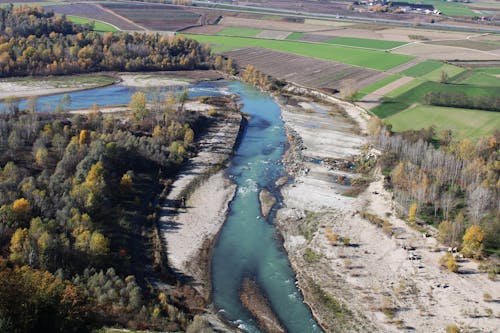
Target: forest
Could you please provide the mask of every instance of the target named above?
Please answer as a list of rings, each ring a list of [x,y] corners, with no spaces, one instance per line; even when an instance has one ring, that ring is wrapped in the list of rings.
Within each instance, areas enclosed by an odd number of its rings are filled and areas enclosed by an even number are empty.
[[[382,153],[378,163],[386,177],[386,186],[392,190],[396,205],[401,215],[411,223],[430,224],[438,229],[438,238],[444,245],[461,248],[465,256],[479,259],[488,256],[497,264],[487,267],[489,273],[494,275],[499,273],[498,256],[500,249],[500,137],[500,131],[496,131],[493,135],[474,141],[467,138],[460,140],[454,140],[451,131],[436,132],[432,127],[416,131],[408,131],[397,134],[382,126],[379,120],[373,119],[369,130],[375,135],[375,145]],[[470,249],[467,239],[469,231],[474,233],[475,245]]]
[[[193,288],[178,281],[157,260],[155,230],[158,198],[178,169],[195,150],[194,138],[201,133],[209,118],[198,113],[185,111],[184,104],[188,93],[184,92],[153,98],[140,91],[132,95],[129,114],[104,115],[96,105],[86,115],[64,112],[69,101],[60,101],[65,107],[53,112],[36,112],[36,98],[31,98],[25,110],[13,107],[0,115],[0,332],[88,332],[102,327],[116,325],[133,329],[153,329],[167,331],[198,331],[206,325],[191,309],[203,307],[204,301]],[[102,36],[38,8],[10,7],[0,10],[0,76],[60,74],[117,69],[123,70],[190,69],[211,66],[212,60],[208,50],[191,40],[142,34],[110,34]],[[172,283],[168,291],[160,291],[150,283],[150,276],[162,276]]]
[[[10,6],[0,10],[0,77],[35,75],[55,75],[117,70],[136,71],[205,69],[212,66],[213,60],[209,49],[202,46],[196,41],[182,37],[167,37],[156,34],[148,34],[108,33],[104,35],[90,31],[91,27],[87,25],[80,26],[72,24],[63,16],[56,17],[51,13],[44,13],[43,9],[34,7],[16,7]]]

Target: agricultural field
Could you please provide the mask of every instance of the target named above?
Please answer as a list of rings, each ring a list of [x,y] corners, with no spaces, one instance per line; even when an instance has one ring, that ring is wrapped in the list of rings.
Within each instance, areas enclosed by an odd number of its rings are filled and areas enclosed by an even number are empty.
[[[421,103],[423,101],[426,94],[432,92],[447,92],[455,94],[461,94],[465,96],[484,97],[493,97],[497,95],[499,87],[483,87],[458,84],[446,84],[429,81],[423,82],[417,79],[409,83],[417,82],[418,85],[402,93],[394,94],[395,90],[382,99],[382,104],[370,110],[375,114],[381,118],[385,118],[407,109],[413,105]]]
[[[225,27],[216,34],[219,35],[229,36],[246,37],[253,37],[260,33],[262,29],[253,28],[241,27]]]
[[[467,6],[461,3],[455,2],[448,2],[437,0],[408,0],[407,2],[411,3],[430,4],[442,12],[443,15],[450,16],[479,16],[483,14],[477,13],[472,10]]]
[[[109,24],[103,22],[97,21],[90,19],[71,15],[67,15],[67,18],[72,22],[76,24],[93,24],[93,30],[97,32],[116,32],[120,30]]]
[[[484,41],[464,40],[446,40],[442,41],[434,41],[427,44],[432,44],[450,46],[466,48],[478,50],[483,51],[488,51],[500,49],[500,41]]]
[[[185,10],[183,7],[176,6],[149,4],[115,3],[102,3],[103,7],[112,11],[119,15],[124,17],[150,30],[165,31],[177,31],[192,26],[199,25],[200,14]]]
[[[401,47],[394,51],[395,53],[408,55],[430,59],[437,60],[479,60],[500,60],[500,54],[496,54],[492,52],[483,51],[452,46],[440,45],[436,45],[424,43],[419,43],[415,44],[409,44]]]
[[[413,77],[419,77],[427,74],[439,68],[443,65],[443,63],[436,61],[424,61],[412,67],[401,72],[401,74]]]
[[[116,27],[121,30],[143,30],[143,28],[121,17],[110,11],[105,9],[99,5],[94,4],[75,3],[69,4],[50,5],[45,7],[45,10],[51,10],[58,14],[64,14],[70,16],[84,18],[108,23]]]
[[[393,75],[388,76],[368,86],[362,88],[357,92],[356,97],[357,100],[361,99],[365,96],[381,88],[386,86],[395,81],[401,78],[401,75],[397,74],[393,74]]]
[[[500,88],[500,77],[483,72],[477,71],[468,72],[466,76],[460,77],[460,81],[453,81],[462,84],[478,86],[491,86]]]
[[[380,40],[362,38],[340,37],[325,41],[325,43],[341,45],[357,47],[384,50],[390,49],[407,44],[403,42]]]
[[[500,75],[500,67],[480,67],[475,69],[478,70],[476,71],[487,73],[494,75]]]
[[[258,47],[315,58],[339,62],[379,70],[386,70],[395,67],[411,60],[412,57],[398,54],[384,53],[380,51],[355,48],[345,46],[307,43],[284,40],[269,40],[249,38],[220,36],[196,35],[186,34],[186,36],[207,44],[211,45],[214,51],[220,53],[242,48],[251,47]]]
[[[454,135],[457,139],[468,138],[472,139],[491,134],[496,130],[500,128],[500,113],[487,111],[477,110],[420,105],[398,113],[384,119],[385,122],[391,124],[396,132],[414,129],[427,128],[434,125],[438,132],[445,129],[452,129]]]
[[[254,66],[261,71],[274,77],[297,83],[305,86],[332,91],[338,90],[342,84],[344,80],[349,79],[359,81],[380,73],[374,70],[323,60],[318,60],[307,57],[290,54],[259,48],[246,48],[227,52],[224,54],[234,59],[243,67],[249,64]]]

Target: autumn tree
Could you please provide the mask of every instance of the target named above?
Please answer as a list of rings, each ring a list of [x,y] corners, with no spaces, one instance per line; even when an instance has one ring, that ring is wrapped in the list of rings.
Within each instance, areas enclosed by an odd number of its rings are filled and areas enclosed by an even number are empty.
[[[412,203],[409,209],[408,218],[408,222],[415,222],[416,220],[416,215],[418,206],[417,203]]]
[[[17,219],[21,221],[25,221],[29,219],[30,215],[31,209],[30,203],[25,198],[21,198],[16,200],[15,200],[12,206],[12,211],[15,215]]]
[[[129,106],[130,108],[133,112],[135,118],[140,121],[144,120],[147,115],[149,114],[146,105],[147,100],[146,99],[146,95],[142,92],[136,92],[131,96],[131,100]]]
[[[478,225],[471,225],[466,231],[464,237],[463,235],[462,252],[465,256],[470,257],[479,258],[482,256],[483,248],[484,232],[482,228]]]

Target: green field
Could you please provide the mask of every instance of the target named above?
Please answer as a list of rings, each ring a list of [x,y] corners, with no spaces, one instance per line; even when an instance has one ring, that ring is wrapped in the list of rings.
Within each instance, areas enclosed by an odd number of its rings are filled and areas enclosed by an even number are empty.
[[[463,4],[455,2],[447,2],[443,0],[408,0],[407,2],[411,3],[428,4],[432,4],[436,8],[441,11],[443,15],[454,16],[480,16],[481,14],[476,13],[468,7]]]
[[[464,79],[459,81],[458,83],[470,85],[481,86],[489,86],[498,87],[500,92],[500,78],[486,73],[480,72],[475,72],[468,76]]]
[[[443,84],[436,82],[429,81],[423,82],[417,79],[416,78],[417,83],[422,82],[415,87],[393,98],[387,96],[382,99],[382,104],[370,110],[380,118],[387,118],[410,107],[423,101],[426,94],[430,92],[448,92],[456,94],[458,93],[470,96],[496,96],[498,92],[498,87],[483,87],[455,84]]]
[[[393,74],[368,86],[361,88],[356,95],[356,99],[358,100],[371,93],[401,78],[401,75],[397,74]]]
[[[500,67],[486,67],[482,68],[476,68],[476,72],[477,71],[483,72],[495,75],[500,75]]]
[[[442,74],[443,72],[447,74],[449,80],[460,74],[466,71],[462,68],[457,66],[447,64],[443,64],[440,67],[422,76],[423,79],[427,79],[427,80],[439,82],[441,80]]]
[[[303,32],[292,32],[292,33],[288,35],[286,39],[289,40],[298,40],[302,39],[305,33]]]
[[[343,37],[340,37],[324,41],[324,43],[349,46],[366,48],[382,50],[386,50],[390,49],[407,44],[408,43],[402,42],[382,40],[369,39],[359,38]]]
[[[393,54],[375,50],[369,50],[337,45],[318,44],[284,40],[268,40],[251,38],[203,35],[184,34],[188,37],[203,43],[210,44],[215,52],[219,53],[245,47],[260,47],[309,57],[334,61],[364,67],[380,70],[386,70],[404,63],[410,61],[413,57],[397,54]]]
[[[93,29],[94,31],[99,32],[115,32],[119,31],[118,29],[111,25],[104,23],[105,22],[96,21],[89,19],[81,17],[69,15],[66,15],[67,19],[76,24],[94,24]]]
[[[435,70],[443,65],[443,62],[433,61],[428,60],[430,61],[424,61],[420,63],[401,72],[401,74],[408,76],[415,77],[419,77],[429,73]]]
[[[262,29],[253,28],[239,27],[226,27],[217,33],[217,35],[231,36],[244,37],[253,37],[262,32]]]
[[[476,138],[491,134],[500,127],[500,113],[487,111],[453,108],[430,106],[417,106],[410,109],[400,112],[385,119],[385,122],[392,124],[393,130],[397,132],[406,130],[426,128],[432,125],[435,126],[437,131],[445,129],[452,129],[455,137],[459,139],[467,137],[470,138]]]

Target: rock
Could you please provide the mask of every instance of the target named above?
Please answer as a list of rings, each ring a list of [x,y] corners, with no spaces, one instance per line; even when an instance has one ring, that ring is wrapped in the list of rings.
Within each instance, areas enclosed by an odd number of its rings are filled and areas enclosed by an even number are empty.
[[[273,206],[277,201],[275,197],[266,189],[262,189],[259,194],[259,198],[261,209],[262,216],[267,217],[269,214]]]
[[[275,182],[275,186],[279,187],[280,186],[284,185],[288,182],[288,178],[287,176],[283,176],[281,177]]]

